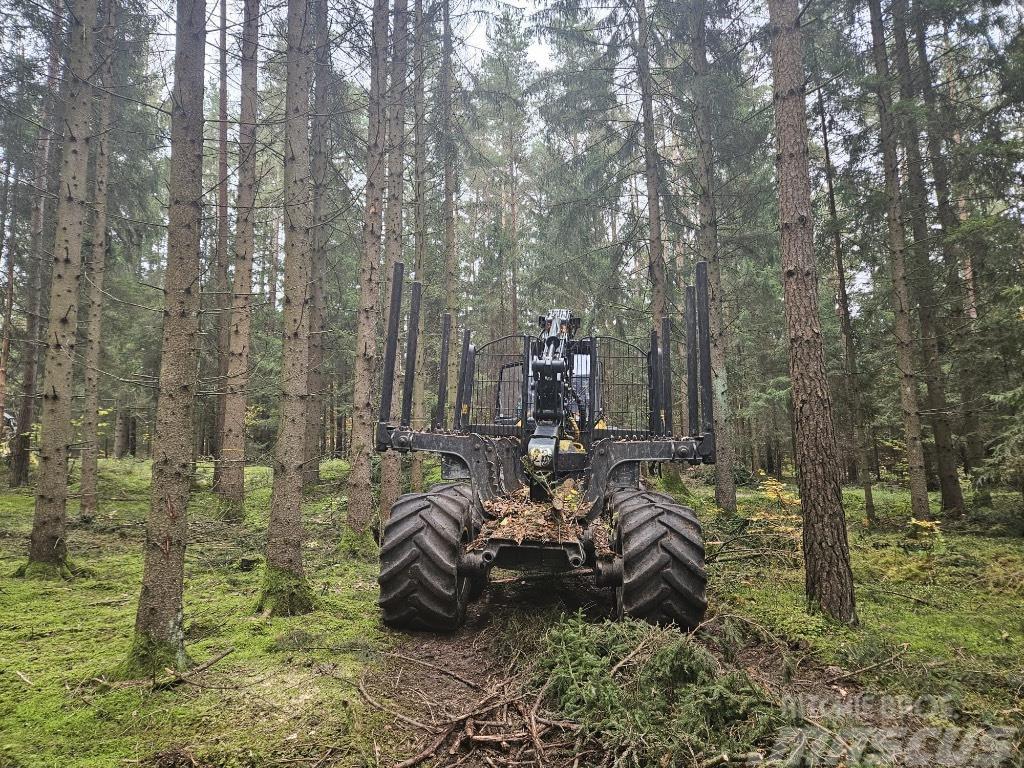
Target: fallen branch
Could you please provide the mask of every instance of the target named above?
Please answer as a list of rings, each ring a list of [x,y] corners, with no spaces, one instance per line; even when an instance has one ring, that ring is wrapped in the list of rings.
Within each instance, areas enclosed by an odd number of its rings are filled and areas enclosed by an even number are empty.
[[[751,753],[733,754],[724,753],[707,760],[701,764],[701,768],[712,768],[733,763],[747,765],[754,763],[759,763],[764,760],[764,756],[756,751]]]
[[[172,679],[162,683],[154,683],[152,691],[161,691],[170,689],[184,683],[195,683],[189,677],[203,673],[234,651],[235,647],[230,647],[210,659],[187,672],[177,673]]]
[[[908,646],[905,643],[897,652],[890,657],[881,661],[866,666],[852,671],[846,672],[830,677],[825,680],[825,684],[832,684],[842,680],[848,679],[860,674],[894,662],[908,650]]]
[[[554,676],[549,676],[538,692],[533,705],[530,711],[527,721],[534,747],[538,764],[543,768],[543,763],[545,756],[543,745],[540,738],[539,731],[537,727],[537,717],[539,708],[544,696],[552,682]]]
[[[634,648],[614,665],[611,669],[609,675],[613,678],[619,670],[635,657],[644,647],[650,638],[650,634],[641,640]]]
[[[381,655],[399,659],[417,664],[436,672],[444,674],[456,680],[473,689],[480,690],[482,686],[464,677],[453,671],[437,666],[431,664],[421,660],[395,652],[383,652]]]
[[[365,700],[374,707],[390,715],[400,721],[418,728],[432,734],[438,730],[435,727],[427,725],[381,703],[372,697],[367,691],[362,680],[358,684],[358,690]]]
[[[441,732],[438,737],[418,754],[400,763],[396,764],[395,768],[413,768],[428,759],[442,746],[449,736],[455,729],[455,725],[453,724]]]

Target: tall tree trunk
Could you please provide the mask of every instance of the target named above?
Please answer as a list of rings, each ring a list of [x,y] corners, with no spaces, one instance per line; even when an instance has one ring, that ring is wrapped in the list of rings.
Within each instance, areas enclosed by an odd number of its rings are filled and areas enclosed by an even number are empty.
[[[976,373],[970,365],[969,345],[973,336],[971,332],[977,318],[977,309],[972,260],[968,249],[953,238],[959,226],[959,218],[952,202],[951,177],[944,144],[946,132],[927,47],[925,12],[919,0],[913,4],[912,19],[922,95],[925,103],[927,144],[942,235],[940,242],[949,279],[960,278],[963,293],[955,301],[960,313],[966,317],[968,343],[962,345],[955,367],[961,390],[962,437],[965,445],[965,464],[970,468],[976,467],[984,459],[984,448],[980,437],[976,396]]]
[[[324,391],[326,378],[323,374],[325,328],[325,301],[323,289],[326,278],[327,221],[324,215],[324,200],[328,191],[328,179],[329,149],[327,145],[330,62],[328,12],[326,0],[312,0],[313,27],[315,36],[314,49],[314,113],[312,117],[310,166],[312,179],[311,282],[310,328],[308,358],[308,397],[306,401],[306,421],[304,447],[303,481],[306,486],[319,482],[324,423]]]
[[[958,475],[958,463],[954,448],[939,347],[939,338],[942,333],[942,323],[936,312],[938,301],[933,285],[935,279],[929,258],[928,193],[925,183],[918,125],[912,110],[902,109],[900,124],[906,156],[909,211],[913,240],[908,252],[912,272],[922,339],[923,367],[928,404],[936,448],[937,464],[943,511],[955,515],[963,512],[963,497]],[[918,90],[910,61],[907,34],[907,0],[895,0],[893,7],[894,52],[902,99],[909,104],[916,99]]]
[[[278,293],[280,254],[280,231],[281,223],[279,214],[275,211],[271,217],[270,258],[268,273],[268,303],[269,307],[267,328],[269,333],[275,333],[277,325]]]
[[[252,272],[255,247],[254,238],[254,219],[256,195],[256,131],[258,88],[258,59],[260,0],[245,0],[242,33],[239,138],[238,183],[236,197],[235,267],[234,272],[227,376],[225,384],[224,416],[221,443],[221,475],[217,490],[228,505],[228,518],[240,519],[244,495],[245,439],[244,427],[248,392],[251,321]]]
[[[390,307],[390,297],[396,286],[391,284],[393,265],[402,258],[403,234],[403,213],[406,87],[408,50],[408,23],[407,0],[394,0],[394,23],[392,37],[390,86],[388,90],[390,112],[388,125],[387,198],[385,218],[384,260],[386,285],[384,308]],[[380,511],[385,520],[401,492],[402,470],[401,456],[397,452],[389,451],[381,456],[380,499]],[[395,382],[383,382],[383,386],[393,386],[396,390],[395,402],[400,403],[401,363],[397,360]],[[385,314],[385,328],[389,321]]]
[[[654,327],[660,332],[667,309],[667,279],[662,232],[660,198],[660,172],[654,121],[648,26],[646,0],[636,0],[637,25],[636,48],[637,69],[641,94],[643,150],[648,211],[649,265],[649,275],[652,286],[652,312]]]
[[[803,547],[806,573],[805,590],[809,604],[842,623],[856,624],[855,600],[841,490],[841,469],[825,363],[819,310],[807,141],[806,112],[799,9],[798,0],[769,0],[780,214],[782,269],[794,414],[796,463],[803,518]]]
[[[287,15],[287,69],[285,111],[286,115],[284,165],[285,244],[285,270],[280,413],[280,423],[275,450],[273,486],[267,536],[267,569],[259,605],[272,615],[295,615],[312,609],[312,594],[305,579],[302,556],[302,546],[305,536],[302,518],[302,493],[306,416],[305,401],[308,394],[309,332],[312,297],[310,288],[311,256],[310,230],[311,210],[309,111],[312,36],[307,0],[289,0]]]
[[[228,245],[229,233],[228,210],[228,169],[227,146],[228,121],[227,106],[227,0],[220,0],[219,57],[219,85],[217,223],[215,278],[214,282],[217,332],[216,339],[217,379],[216,388],[215,418],[211,452],[215,458],[213,484],[215,488],[219,485],[222,468],[221,455],[221,438],[224,428],[226,385],[229,364],[230,328],[232,296],[228,273]]]
[[[426,118],[425,81],[426,76],[424,52],[427,29],[423,8],[423,0],[414,0],[414,49],[413,54],[414,104],[414,225],[415,279],[428,286],[425,265],[427,240],[426,223],[426,153],[425,122]],[[425,406],[424,402],[425,390],[424,381],[425,343],[417,346],[416,369],[413,386],[413,422],[416,429],[424,428]],[[410,484],[413,491],[422,492],[424,488],[423,455],[419,452],[413,452],[410,461]]]
[[[14,301],[14,272],[16,253],[16,239],[12,230],[8,240],[3,307],[3,319],[2,340],[0,340],[0,420],[0,439],[6,442],[11,436],[6,433],[6,417],[7,375],[10,356],[11,326]]]
[[[9,211],[11,207],[11,176],[15,175],[15,185],[17,181],[17,170],[13,167],[13,163],[5,159],[4,181],[0,213],[0,256],[6,254],[4,296],[2,308],[3,316],[2,341],[0,341],[0,420],[0,439],[6,444],[11,436],[6,433],[6,423],[7,371],[10,354],[11,327],[14,297],[14,272],[17,242],[13,225],[9,237],[6,236]]]
[[[717,505],[731,514],[737,509],[735,478],[733,474],[734,448],[731,431],[732,423],[729,399],[726,360],[727,341],[724,314],[721,257],[718,239],[717,215],[714,186],[714,151],[711,121],[708,105],[713,96],[708,86],[709,68],[706,47],[706,32],[707,20],[706,3],[702,1],[694,6],[691,42],[695,86],[692,92],[694,107],[694,123],[698,144],[697,158],[698,216],[697,247],[698,257],[709,264],[709,299],[712,387],[716,455],[715,492]]]
[[[518,298],[519,283],[518,272],[520,255],[518,239],[519,229],[518,149],[516,138],[510,129],[508,139],[508,210],[507,233],[510,284],[509,331],[515,334],[519,329],[519,303]]]
[[[675,422],[678,434],[689,435],[696,426],[688,424],[688,384],[685,372],[685,364],[687,360],[686,339],[685,333],[676,332],[675,337],[675,361],[679,372],[676,376],[678,391],[674,394],[680,400]],[[684,245],[681,238],[673,242],[671,248],[675,268],[678,296],[684,295],[687,278],[686,254]]]
[[[900,378],[900,401],[904,425],[904,436],[906,443],[912,515],[918,519],[930,518],[915,368],[911,314],[912,306],[906,270],[906,242],[897,151],[897,134],[892,109],[889,66],[880,0],[868,0],[870,13],[879,125],[887,204],[888,246],[894,316],[894,335],[896,343],[896,362]]]
[[[90,522],[97,515],[99,391],[99,376],[102,328],[104,280],[107,244],[107,185],[109,169],[109,138],[114,84],[113,65],[118,14],[114,7],[116,0],[106,0],[102,54],[104,60],[99,101],[98,139],[94,167],[94,214],[91,259],[88,265],[88,303],[86,345],[83,363],[84,401],[82,420],[81,490],[80,514],[83,521]]]
[[[10,203],[11,181],[12,172],[16,173],[10,158],[4,157],[4,175],[2,189],[2,193],[0,193],[0,261],[2,261],[2,257],[8,244],[6,237],[8,219],[8,215],[11,207]]]
[[[36,388],[43,323],[43,290],[49,270],[49,264],[44,262],[44,229],[49,185],[52,136],[56,134],[56,103],[61,57],[61,45],[65,12],[63,0],[52,0],[50,8],[52,19],[47,69],[46,88],[40,111],[34,161],[34,193],[30,227],[30,252],[27,271],[26,323],[25,342],[22,349],[23,370],[22,375],[22,394],[17,422],[19,432],[13,444],[9,483],[11,487],[18,487],[28,483],[32,425],[35,419],[36,401]]]
[[[833,180],[834,172],[831,158],[829,138],[823,95],[819,90],[819,115],[822,140],[830,226],[837,283],[837,302],[843,339],[845,368],[844,372],[846,395],[850,403],[854,442],[857,453],[858,478],[864,493],[866,517],[869,525],[873,527],[877,524],[874,507],[867,436],[864,426],[863,395],[859,378],[858,360],[846,281],[845,260],[840,221],[837,210]]]
[[[203,119],[206,0],[177,0],[174,75],[172,98],[167,260],[164,282],[164,319],[155,427],[152,442],[152,477],[151,504],[146,525],[143,578],[128,669],[154,673],[169,664],[182,669],[189,663],[184,649],[183,606],[184,559],[187,537],[187,507],[192,476],[195,429],[193,414],[198,378],[200,246],[203,188]]]
[[[92,131],[91,116],[91,88],[87,79],[93,70],[94,27],[97,15],[97,0],[75,0],[71,7],[70,46],[68,73],[71,79],[64,117],[64,132],[56,222],[53,274],[51,280],[49,319],[46,336],[38,479],[27,574],[56,575],[67,570],[66,515],[69,446],[75,441],[72,419],[73,371],[77,326],[81,255],[87,208],[85,198]]]
[[[458,188],[457,167],[457,146],[454,139],[452,84],[453,39],[450,18],[451,0],[442,0],[442,55],[440,79],[441,122],[438,140],[441,150],[443,169],[443,195],[441,213],[443,225],[443,277],[446,288],[446,313],[452,317],[449,350],[458,350],[458,319],[460,274],[456,237],[456,197]],[[449,391],[446,399],[449,414],[440,414],[444,424],[452,424],[455,416],[454,408],[458,371],[458,354],[452,352],[449,357],[449,368],[448,375]]]
[[[359,277],[360,292],[356,324],[350,470],[347,482],[347,520],[350,527],[357,533],[365,532],[373,511],[373,494],[371,484],[371,454],[374,448],[374,419],[371,387],[376,364],[378,283],[377,276],[381,252],[382,197],[385,180],[384,149],[386,129],[384,103],[386,79],[388,13],[388,0],[374,0],[368,105],[368,129],[364,218],[362,230],[362,249]]]

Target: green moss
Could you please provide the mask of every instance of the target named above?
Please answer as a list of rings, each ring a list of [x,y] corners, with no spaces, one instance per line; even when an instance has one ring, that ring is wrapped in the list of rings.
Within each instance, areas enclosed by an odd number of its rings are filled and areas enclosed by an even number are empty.
[[[1018,618],[1024,593],[1024,540],[1010,537],[997,538],[980,526],[972,530],[970,519],[956,526],[943,523],[941,541],[927,548],[908,538],[909,496],[904,491],[879,486],[874,493],[881,525],[869,531],[863,521],[863,493],[858,489],[844,488],[860,627],[852,629],[834,624],[806,609],[799,529],[776,513],[773,500],[761,492],[742,490],[739,499],[743,522],[718,514],[707,500],[711,490],[698,489],[698,504],[709,552],[724,548],[725,554],[708,568],[711,611],[739,616],[822,662],[852,670],[873,667],[857,677],[874,689],[912,695],[951,695],[969,716],[980,721],[1005,721],[1014,717],[1020,669],[1024,666],[1024,621]],[[731,546],[749,554],[728,561]],[[774,554],[751,558],[750,551]]]
[[[356,532],[346,525],[342,527],[338,543],[338,552],[342,557],[355,559],[367,562],[376,562],[378,558],[378,547],[371,531]]]
[[[74,578],[71,571],[64,562],[42,562],[30,560],[15,571],[15,576],[27,579],[50,580],[70,580]]]
[[[297,576],[288,571],[268,565],[265,569],[262,586],[256,608],[257,612],[276,617],[301,615],[311,612],[314,608],[314,600],[312,591],[306,578]]]
[[[337,503],[327,486],[303,506],[311,541],[303,552],[320,610],[300,619],[254,617],[251,610],[261,588],[262,571],[239,569],[239,560],[257,553],[264,543],[269,487],[260,487],[267,468],[247,469],[247,481],[254,480],[255,500],[247,503],[246,524],[226,527],[206,502],[214,498],[201,491],[190,509],[190,542],[186,555],[184,634],[186,653],[200,663],[231,647],[236,650],[203,674],[208,688],[189,685],[154,693],[150,685],[116,682],[134,644],[133,625],[141,581],[143,523],[148,510],[150,466],[147,462],[100,460],[100,512],[92,526],[70,526],[69,539],[76,553],[75,563],[95,570],[96,578],[70,581],[9,578],[25,561],[25,545],[31,525],[33,498],[30,489],[0,491],[0,643],[4,659],[0,682],[0,766],[102,768],[128,763],[236,767],[281,762],[312,764],[322,757],[327,743],[340,746],[331,759],[344,768],[359,765],[359,754],[374,755],[353,683],[377,646],[386,641],[376,610],[376,566],[368,562],[339,560],[334,549],[337,525],[329,510]],[[276,653],[273,639],[297,627],[314,639]],[[128,679],[144,678],[136,669]],[[160,669],[157,680],[170,677]]]
[[[159,641],[147,636],[136,633],[133,640],[126,659],[112,674],[113,679],[126,680],[144,678],[154,679],[166,669],[184,671],[190,667],[191,663],[182,643]]]

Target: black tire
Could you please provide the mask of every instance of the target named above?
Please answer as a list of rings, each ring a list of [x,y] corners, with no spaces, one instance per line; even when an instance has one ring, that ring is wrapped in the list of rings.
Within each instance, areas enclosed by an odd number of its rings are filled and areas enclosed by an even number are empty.
[[[471,539],[471,501],[461,494],[443,492],[403,495],[394,505],[385,528],[380,553],[379,602],[384,623],[394,628],[453,631],[463,624],[471,584],[458,571],[459,556],[465,543]]]
[[[430,487],[430,493],[441,493],[464,499],[469,502],[471,511],[471,524],[470,541],[477,536],[483,526],[484,518],[482,507],[475,502],[472,487],[464,482],[446,482]],[[474,601],[482,595],[487,583],[487,575],[470,577],[468,596],[468,601]]]
[[[659,493],[634,489],[620,489],[611,494],[609,503],[615,522],[615,547],[623,561],[623,584],[615,591],[618,617],[628,616],[663,625],[674,624],[685,630],[692,630],[702,622],[706,611],[706,580],[704,547],[700,525],[692,509],[679,505],[669,496]]]

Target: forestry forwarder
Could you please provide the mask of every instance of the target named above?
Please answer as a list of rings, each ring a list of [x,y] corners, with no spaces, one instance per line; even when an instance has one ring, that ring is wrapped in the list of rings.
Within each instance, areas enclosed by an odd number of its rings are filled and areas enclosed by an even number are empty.
[[[385,351],[380,419],[376,431],[377,451],[425,451],[439,454],[444,482],[427,492],[403,495],[391,508],[380,543],[380,604],[385,624],[403,629],[454,630],[463,623],[467,602],[482,594],[491,568],[590,573],[598,585],[615,587],[617,614],[692,630],[702,621],[706,609],[704,549],[700,525],[693,511],[666,495],[645,489],[640,469],[643,462],[714,463],[706,263],[698,263],[696,286],[686,288],[687,377],[689,437],[673,435],[670,323],[651,332],[649,349],[619,338],[596,336],[576,338],[581,320],[560,308],[539,319],[540,335],[510,335],[475,347],[464,329],[452,429],[445,424],[451,316],[442,316],[437,405],[429,431],[417,431],[410,425],[422,286],[413,283],[400,423],[391,422],[392,390],[398,344],[403,265],[395,264]]]

